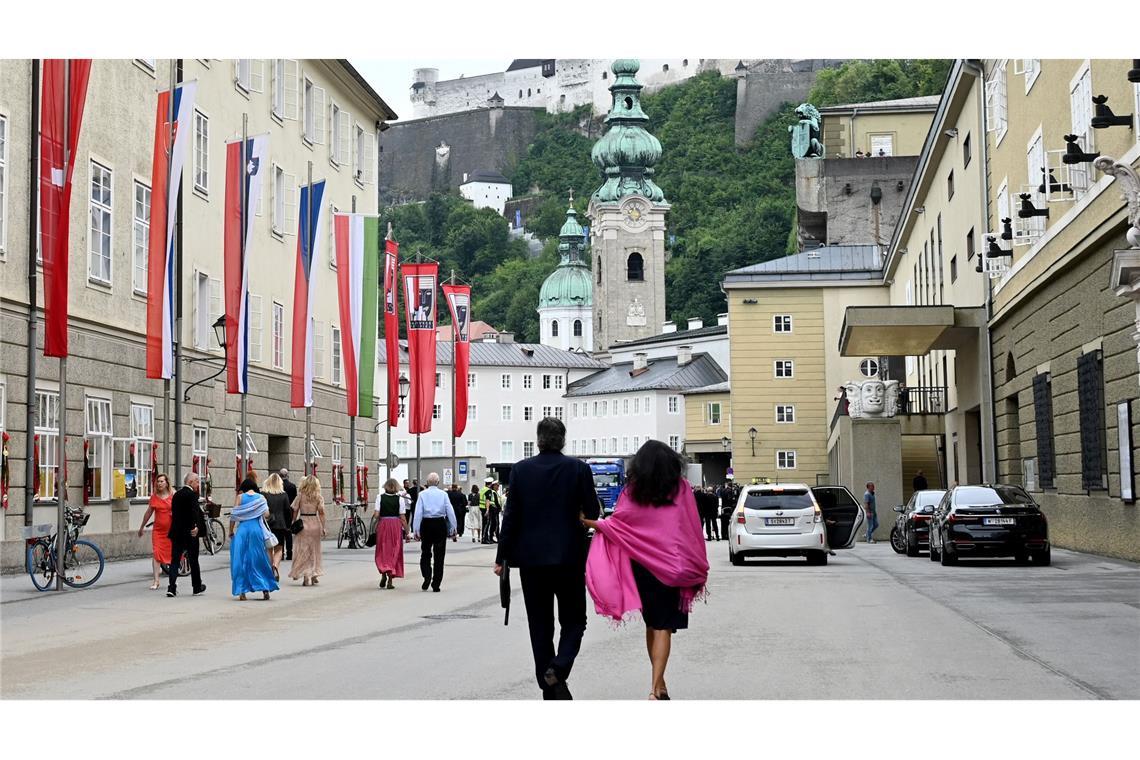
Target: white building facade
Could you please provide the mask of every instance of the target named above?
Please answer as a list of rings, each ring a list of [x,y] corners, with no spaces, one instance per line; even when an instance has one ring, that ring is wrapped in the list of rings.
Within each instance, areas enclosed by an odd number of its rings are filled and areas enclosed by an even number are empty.
[[[481,170],[465,176],[464,181],[458,188],[461,196],[471,201],[475,209],[488,208],[494,209],[501,217],[504,213],[505,203],[513,197],[513,190],[510,181],[497,172]]]

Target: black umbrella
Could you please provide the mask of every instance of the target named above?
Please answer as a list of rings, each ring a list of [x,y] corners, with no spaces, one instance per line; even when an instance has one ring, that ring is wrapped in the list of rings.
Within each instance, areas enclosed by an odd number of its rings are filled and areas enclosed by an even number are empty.
[[[509,566],[503,564],[500,576],[500,597],[501,605],[504,610],[504,626],[508,625],[511,599],[510,574]]]

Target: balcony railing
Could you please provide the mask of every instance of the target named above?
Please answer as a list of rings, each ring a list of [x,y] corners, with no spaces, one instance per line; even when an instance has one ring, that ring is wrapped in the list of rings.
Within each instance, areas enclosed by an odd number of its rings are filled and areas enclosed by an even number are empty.
[[[911,415],[918,414],[944,414],[946,410],[947,390],[946,386],[936,387],[917,386],[904,388],[900,391],[899,400],[899,414]]]

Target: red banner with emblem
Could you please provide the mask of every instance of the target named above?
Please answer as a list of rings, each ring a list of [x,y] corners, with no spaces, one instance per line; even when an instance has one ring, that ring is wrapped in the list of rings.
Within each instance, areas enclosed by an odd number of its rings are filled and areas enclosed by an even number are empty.
[[[468,385],[467,380],[470,363],[471,286],[467,285],[458,285],[444,284],[443,290],[450,312],[452,322],[454,354],[453,359],[455,370],[454,387],[453,432],[456,437],[461,437],[464,433],[467,420],[468,398]]]
[[[438,301],[438,263],[422,263],[418,264],[404,264],[401,269],[403,283],[409,357],[410,393],[408,415],[410,434],[430,432],[435,395],[435,386]]]

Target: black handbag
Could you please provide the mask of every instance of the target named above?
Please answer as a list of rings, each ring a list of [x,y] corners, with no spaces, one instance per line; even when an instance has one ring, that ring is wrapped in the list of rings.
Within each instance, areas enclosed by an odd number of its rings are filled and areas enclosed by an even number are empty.
[[[377,542],[377,529],[379,517],[378,513],[374,513],[371,519],[365,544],[370,548],[375,547]]]
[[[304,527],[303,519],[299,518],[292,522],[289,528],[290,532],[295,535],[303,531]]]

